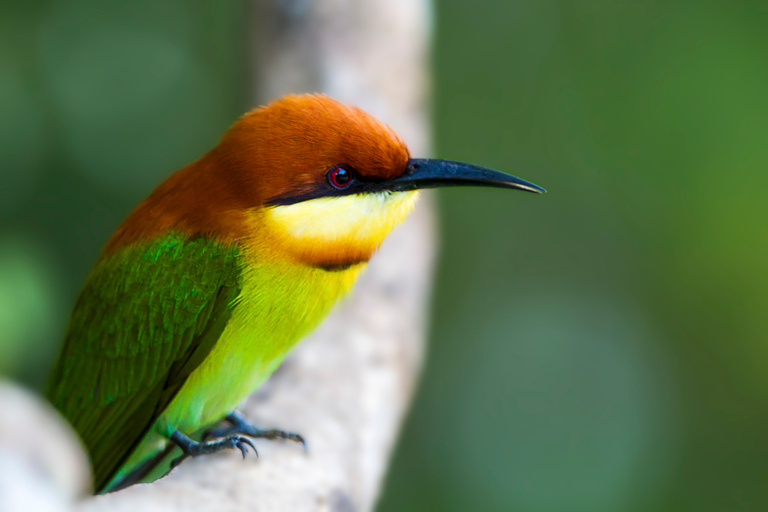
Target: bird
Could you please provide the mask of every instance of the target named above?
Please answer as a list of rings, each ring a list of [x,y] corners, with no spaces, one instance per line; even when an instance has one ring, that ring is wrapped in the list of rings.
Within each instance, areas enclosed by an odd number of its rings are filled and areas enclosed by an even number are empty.
[[[349,290],[387,235],[410,214],[421,189],[451,186],[488,186],[542,193],[546,190],[525,180],[494,170],[454,161],[412,157],[407,146],[391,128],[359,108],[345,105],[323,94],[288,95],[244,114],[227,130],[217,145],[197,160],[170,175],[124,219],[104,245],[75,302],[45,394],[77,432],[87,450],[93,471],[95,493],[114,491],[136,480],[148,463],[175,446],[186,456],[198,456],[226,449],[255,450],[252,438],[281,438],[305,443],[301,435],[280,430],[260,430],[235,408],[276,370],[291,349],[315,328]],[[202,439],[198,433],[225,420],[229,426],[212,430]]]

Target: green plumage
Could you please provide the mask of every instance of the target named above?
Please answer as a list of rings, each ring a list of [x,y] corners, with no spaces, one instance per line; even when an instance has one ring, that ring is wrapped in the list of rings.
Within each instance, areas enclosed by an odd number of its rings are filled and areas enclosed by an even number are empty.
[[[67,331],[63,348],[47,390],[47,396],[73,425],[88,449],[94,470],[95,488],[100,490],[123,463],[188,377],[208,355],[223,331],[232,314],[234,301],[242,286],[238,253],[236,247],[224,247],[206,238],[185,239],[177,235],[169,235],[152,241],[123,248],[99,261],[89,275],[76,303]]]

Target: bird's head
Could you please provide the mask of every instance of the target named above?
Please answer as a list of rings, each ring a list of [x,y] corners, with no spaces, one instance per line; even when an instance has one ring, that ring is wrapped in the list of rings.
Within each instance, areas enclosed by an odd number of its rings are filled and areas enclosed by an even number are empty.
[[[276,234],[280,246],[294,258],[315,266],[342,267],[368,260],[391,230],[405,218],[414,205],[419,189],[460,185],[478,185],[520,189],[535,192],[544,191],[540,187],[503,173],[466,164],[441,160],[412,158],[406,145],[393,130],[358,108],[346,106],[324,95],[291,95],[258,108],[239,119],[226,134],[215,151],[227,167],[239,170],[235,185],[259,214],[259,223]]]

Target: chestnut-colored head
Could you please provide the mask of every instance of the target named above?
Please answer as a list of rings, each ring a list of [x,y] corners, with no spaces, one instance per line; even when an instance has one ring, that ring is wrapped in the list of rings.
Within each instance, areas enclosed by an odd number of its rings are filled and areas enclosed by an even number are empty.
[[[366,261],[395,226],[403,220],[414,204],[418,189],[442,186],[477,185],[514,188],[537,192],[544,190],[519,178],[472,165],[449,161],[411,158],[407,146],[390,128],[358,108],[346,106],[324,95],[289,95],[246,114],[233,124],[216,147],[199,160],[174,174],[137,207],[112,236],[105,248],[105,254],[124,245],[172,231],[213,237],[225,242],[240,243],[245,239],[262,253],[325,269],[340,268]]]
[[[360,109],[344,105],[328,96],[317,94],[287,96],[245,114],[230,128],[214,152],[222,164],[232,170],[238,186],[252,195],[252,204],[289,204],[318,197],[348,194],[354,190],[345,180],[353,177],[357,183],[387,181],[404,174],[410,155],[408,148],[392,129]],[[336,168],[342,169],[340,179],[335,182],[327,175]]]

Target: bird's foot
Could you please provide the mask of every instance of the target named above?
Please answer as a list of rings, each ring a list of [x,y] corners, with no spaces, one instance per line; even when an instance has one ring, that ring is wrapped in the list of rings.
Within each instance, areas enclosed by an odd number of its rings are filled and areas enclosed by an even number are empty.
[[[231,435],[215,441],[197,442],[177,430],[172,434],[170,439],[185,453],[171,462],[171,468],[175,467],[187,457],[193,457],[206,454],[211,454],[226,449],[233,449],[238,448],[241,452],[244,459],[247,454],[247,447],[250,446],[258,457],[257,449],[249,438],[237,435]]]
[[[242,434],[254,438],[267,439],[271,440],[278,439],[284,439],[300,443],[306,452],[307,448],[306,443],[303,437],[299,434],[276,429],[261,429],[251,424],[243,414],[234,410],[225,418],[231,425],[212,430],[207,433],[203,438],[218,438],[228,436],[235,434]]]

